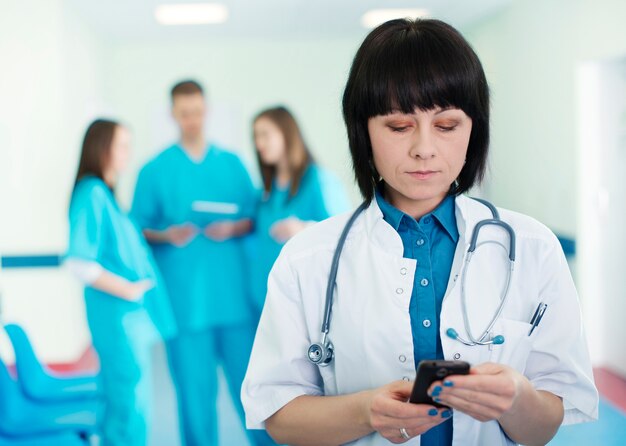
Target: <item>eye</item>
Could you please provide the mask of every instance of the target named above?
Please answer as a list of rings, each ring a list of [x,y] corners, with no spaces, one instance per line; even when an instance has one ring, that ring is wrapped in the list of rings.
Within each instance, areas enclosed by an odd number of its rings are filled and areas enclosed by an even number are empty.
[[[450,132],[454,131],[457,127],[456,125],[451,126],[447,126],[439,125],[436,127],[443,132]]]
[[[408,126],[392,126],[390,125],[389,127],[393,132],[402,133],[406,132],[410,127]]]
[[[437,123],[435,123],[435,127],[439,130],[444,133],[452,132],[456,130],[460,123],[455,120],[447,120]]]

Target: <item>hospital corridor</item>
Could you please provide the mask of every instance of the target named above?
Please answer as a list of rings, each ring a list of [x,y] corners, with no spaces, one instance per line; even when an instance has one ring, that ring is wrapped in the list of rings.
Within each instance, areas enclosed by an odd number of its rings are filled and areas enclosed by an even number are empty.
[[[551,446],[626,446],[626,293],[625,278],[626,165],[626,2],[615,0],[320,0],[313,2],[298,0],[0,0],[0,446],[250,446],[347,444],[355,446],[505,446],[541,443]]]

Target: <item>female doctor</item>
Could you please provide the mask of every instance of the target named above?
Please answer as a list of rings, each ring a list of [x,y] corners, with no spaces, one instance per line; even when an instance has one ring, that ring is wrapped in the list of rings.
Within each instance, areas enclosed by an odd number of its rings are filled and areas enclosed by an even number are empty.
[[[598,399],[582,328],[577,294],[558,240],[546,227],[531,218],[508,210],[499,210],[501,223],[494,223],[498,211],[463,194],[485,175],[489,136],[489,91],[480,61],[465,39],[454,28],[437,20],[400,20],[389,21],[370,32],[355,56],[344,93],[343,108],[355,174],[366,207],[349,228],[331,290],[332,319],[325,318],[326,291],[332,259],[350,215],[331,218],[300,233],[284,247],[270,275],[267,296],[242,392],[249,428],[265,428],[277,442],[298,445],[381,445],[395,442],[416,445],[473,445],[546,444],[561,425],[597,419]],[[428,392],[449,409],[408,403],[417,364],[421,359],[467,360],[472,366],[470,374],[434,382]],[[532,318],[539,308],[543,318]],[[333,356],[326,355],[332,342]]]

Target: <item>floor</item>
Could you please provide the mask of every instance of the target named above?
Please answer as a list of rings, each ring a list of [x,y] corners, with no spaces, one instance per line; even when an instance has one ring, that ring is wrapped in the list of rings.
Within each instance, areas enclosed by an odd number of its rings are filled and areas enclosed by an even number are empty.
[[[167,369],[165,352],[161,345],[155,348],[154,362],[155,404],[155,420],[151,434],[150,446],[180,446],[178,432],[177,411],[174,390]],[[220,446],[249,446],[243,427],[234,409],[224,377],[220,370],[219,377],[220,388],[219,386],[218,406],[219,420],[218,419]]]

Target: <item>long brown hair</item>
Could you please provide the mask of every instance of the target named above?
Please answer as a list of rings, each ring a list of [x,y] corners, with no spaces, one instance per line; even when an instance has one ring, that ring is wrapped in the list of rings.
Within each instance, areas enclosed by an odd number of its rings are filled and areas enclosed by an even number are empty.
[[[104,171],[109,160],[111,148],[115,130],[121,124],[115,121],[102,119],[97,119],[90,124],[83,140],[78,170],[76,175],[75,184],[86,176],[91,175],[99,178],[104,181]]]
[[[296,196],[304,174],[308,166],[314,162],[314,161],[303,138],[299,127],[292,113],[285,106],[278,106],[260,112],[254,119],[253,123],[256,123],[259,119],[264,118],[268,119],[274,123],[280,130],[285,140],[286,152],[290,177],[290,184],[289,197]],[[264,189],[267,195],[271,192],[273,182],[277,174],[275,166],[269,165],[264,163],[260,155],[258,150],[256,150],[257,157],[264,185]]]

